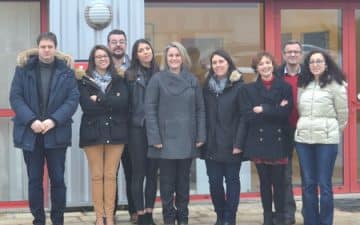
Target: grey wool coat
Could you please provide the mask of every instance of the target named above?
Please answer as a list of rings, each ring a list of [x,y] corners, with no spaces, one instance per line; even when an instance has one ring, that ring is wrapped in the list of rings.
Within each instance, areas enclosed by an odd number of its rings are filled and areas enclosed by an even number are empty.
[[[205,114],[203,97],[201,88],[195,76],[184,68],[179,74],[175,74],[168,71],[162,71],[154,75],[149,82],[146,90],[145,103],[145,107],[146,125],[148,141],[149,146],[148,157],[152,158],[171,159],[180,159],[193,158],[198,156],[200,150],[196,148],[196,142],[205,142],[206,137],[205,124]],[[152,146],[156,144],[162,144],[164,148],[158,149]]]

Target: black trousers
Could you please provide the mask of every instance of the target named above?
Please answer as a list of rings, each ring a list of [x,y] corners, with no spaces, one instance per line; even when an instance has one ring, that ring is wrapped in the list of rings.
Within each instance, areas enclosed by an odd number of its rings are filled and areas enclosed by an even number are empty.
[[[272,202],[274,201],[275,210],[279,215],[284,213],[285,198],[284,194],[285,190],[285,178],[284,180],[285,173],[285,169],[286,165],[276,165],[260,164],[256,164],[258,174],[260,181],[260,191],[262,204],[264,213],[272,213]]]
[[[157,173],[159,165],[158,164],[159,159],[152,159],[147,157],[148,146],[146,134],[146,129],[138,127],[130,127],[130,137],[129,141],[130,155],[132,167],[131,190],[135,208],[138,211],[142,211],[146,208],[153,208],[155,202],[157,187]],[[144,188],[144,180],[145,182],[145,191]]]
[[[121,159],[121,163],[123,167],[124,171],[126,186],[126,192],[128,203],[128,212],[130,216],[135,213],[136,213],[136,210],[133,201],[131,191],[131,176],[132,178],[131,163],[130,156],[129,152],[128,145],[125,145],[123,153]],[[115,206],[114,215],[116,211],[116,207],[118,204],[118,188],[117,186],[115,202]]]
[[[162,204],[164,224],[174,224],[176,219],[180,223],[188,223],[188,218],[189,212],[188,208],[189,200],[190,173],[190,169],[192,161],[192,158],[188,159],[160,159],[159,166],[160,164],[160,192]]]
[[[290,220],[295,220],[296,203],[294,197],[293,191],[292,176],[292,158],[295,145],[294,140],[294,134],[295,130],[296,129],[292,128],[291,129],[288,135],[289,135],[288,140],[289,141],[288,146],[289,157],[288,159],[289,161],[287,165],[286,164],[285,175],[285,217],[289,219]]]

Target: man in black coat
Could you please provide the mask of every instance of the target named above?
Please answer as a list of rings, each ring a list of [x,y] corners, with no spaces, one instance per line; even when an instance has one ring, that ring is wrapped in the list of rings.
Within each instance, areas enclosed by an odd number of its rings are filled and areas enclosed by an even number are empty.
[[[110,31],[107,37],[108,47],[112,54],[112,57],[116,68],[121,70],[121,72],[125,72],[130,65],[130,57],[126,54],[127,42],[127,38],[125,32],[122,30],[115,29]],[[126,183],[126,192],[128,203],[128,211],[130,216],[130,220],[135,224],[137,220],[137,216],[131,193],[131,179],[132,175],[130,154],[129,153],[128,145],[126,145],[123,152],[121,160],[122,166],[123,166]],[[118,190],[117,192],[115,205],[119,204],[118,203]],[[116,211],[116,206],[115,209]]]
[[[289,120],[291,126],[288,139],[289,141],[288,146],[289,156],[289,160],[286,168],[285,185],[286,183],[285,202],[285,224],[290,225],[295,224],[295,218],[296,204],[294,198],[292,183],[292,158],[294,147],[294,132],[296,127],[296,123],[298,118],[297,105],[297,84],[298,78],[301,74],[302,70],[301,62],[303,54],[303,50],[302,46],[300,42],[295,40],[290,40],[285,43],[282,50],[284,62],[277,72],[278,75],[285,81],[291,85],[293,96],[293,102],[294,102],[291,114]]]

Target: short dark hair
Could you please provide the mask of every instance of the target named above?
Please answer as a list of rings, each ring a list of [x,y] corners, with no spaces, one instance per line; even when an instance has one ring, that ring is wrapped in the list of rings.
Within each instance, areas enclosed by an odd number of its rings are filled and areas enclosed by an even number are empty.
[[[259,51],[252,59],[251,68],[256,72],[254,73],[258,73],[257,68],[258,65],[263,57],[269,58],[272,62],[274,70],[273,72],[274,74],[277,68],[277,65],[274,57],[270,52],[264,51]]]
[[[36,42],[37,40],[37,45],[39,46],[40,41],[45,40],[49,40],[53,42],[55,46],[56,49],[57,45],[57,38],[55,34],[51,32],[42,32],[44,33],[40,33],[38,36]]]
[[[295,44],[299,45],[299,46],[302,52],[303,50],[303,46],[301,42],[296,40],[288,40],[283,44],[282,49],[283,53],[284,52],[287,45],[291,45]]]
[[[108,33],[107,40],[108,44],[110,41],[110,36],[113,35],[123,35],[125,38],[126,41],[127,39],[126,33],[122,30],[116,29],[114,29]]]

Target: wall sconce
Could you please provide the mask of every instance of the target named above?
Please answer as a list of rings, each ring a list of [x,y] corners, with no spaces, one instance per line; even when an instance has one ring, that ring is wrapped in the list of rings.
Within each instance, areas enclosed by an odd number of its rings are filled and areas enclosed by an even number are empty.
[[[86,6],[85,11],[84,13],[87,24],[91,27],[96,30],[101,30],[108,26],[112,20],[112,10],[111,6],[107,5],[104,1],[100,0],[96,0],[96,1],[91,2],[89,6]]]

